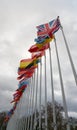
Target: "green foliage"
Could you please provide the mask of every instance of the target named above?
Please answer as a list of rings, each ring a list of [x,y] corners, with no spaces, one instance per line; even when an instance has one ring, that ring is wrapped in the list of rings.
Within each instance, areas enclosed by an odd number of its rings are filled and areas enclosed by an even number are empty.
[[[4,122],[4,119],[6,115],[6,112],[2,112],[1,114],[0,112],[0,130],[6,130],[7,123]]]

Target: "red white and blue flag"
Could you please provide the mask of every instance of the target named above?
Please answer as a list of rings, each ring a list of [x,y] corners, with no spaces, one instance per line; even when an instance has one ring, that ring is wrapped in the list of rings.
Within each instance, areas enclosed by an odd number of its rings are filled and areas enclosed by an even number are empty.
[[[38,31],[37,32],[37,36],[43,36],[49,34],[53,34],[59,30],[60,26],[60,24],[59,17],[56,17],[58,18],[51,21],[48,23],[40,25],[36,27]]]

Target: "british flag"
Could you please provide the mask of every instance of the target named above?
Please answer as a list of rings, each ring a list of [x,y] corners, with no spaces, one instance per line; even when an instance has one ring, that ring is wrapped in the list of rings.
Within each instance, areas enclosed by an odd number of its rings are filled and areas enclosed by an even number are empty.
[[[43,36],[51,33],[52,34],[53,34],[59,30],[60,26],[59,16],[58,18],[57,16],[57,18],[53,20],[48,23],[40,25],[36,27],[37,29],[37,36]]]

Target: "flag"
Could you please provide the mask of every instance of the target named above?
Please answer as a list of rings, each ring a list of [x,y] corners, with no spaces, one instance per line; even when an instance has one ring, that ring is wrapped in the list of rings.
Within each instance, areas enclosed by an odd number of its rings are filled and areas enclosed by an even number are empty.
[[[30,57],[35,58],[36,57],[37,58],[41,57],[45,55],[45,51],[41,51],[33,53],[32,52],[32,56]]]
[[[44,42],[40,43],[36,43],[36,44],[39,49],[43,48],[44,45],[49,43],[53,40],[54,36],[51,38],[46,38]]]
[[[24,85],[28,85],[29,84],[29,80],[22,80],[24,81],[20,82],[18,86],[19,86],[19,88],[23,86]]]
[[[23,93],[23,88],[22,91],[18,91],[18,92],[14,94],[13,101],[12,99],[11,103],[16,102],[18,102],[20,99]],[[24,88],[25,90],[25,85]]]
[[[28,75],[34,72],[34,69],[30,70],[26,70],[24,69],[23,71],[19,72],[20,77],[19,75],[17,78],[18,80],[22,78],[24,75]]]
[[[39,51],[43,51],[47,50],[50,46],[50,43],[47,43],[49,44],[45,44],[40,50],[39,48]]]
[[[44,45],[43,44],[42,48],[37,47],[37,45],[36,44],[32,45],[28,51],[32,53],[35,52],[43,51],[49,48],[49,43]]]
[[[20,81],[24,79],[24,78],[27,79],[32,77],[33,73],[29,73],[31,74],[25,74],[21,75],[16,79],[21,80],[18,82],[22,82]]]
[[[60,26],[59,17],[57,17],[57,18],[53,20],[48,23],[40,25],[36,27],[37,29],[37,36],[42,36],[46,35],[50,33],[50,34],[54,34],[55,32],[59,30]]]
[[[41,59],[39,58],[33,58],[35,59],[31,59],[30,63],[26,65],[26,62],[25,61],[21,61],[20,64],[20,68],[26,68],[24,69],[31,68],[33,66],[37,66],[35,65],[39,63]]]
[[[13,98],[14,100],[20,98],[22,94],[22,91],[17,91],[13,94]]]
[[[37,46],[36,44],[35,44],[31,46],[28,51],[32,53],[33,52],[38,52],[40,50]]]
[[[48,38],[50,37],[47,35],[43,35],[45,36],[38,36],[37,39],[36,37],[34,41],[37,43],[42,43],[43,42]]]
[[[38,63],[36,66],[30,66],[32,67],[25,69],[27,68],[18,68],[18,75],[24,74],[24,73],[33,71],[38,67]]]
[[[25,89],[27,86],[28,85],[24,85],[22,86],[15,91],[21,91],[19,92],[23,93]]]
[[[31,63],[33,59],[24,59],[20,61],[20,68],[25,68]]]
[[[55,38],[54,37],[54,35],[49,33],[50,34],[47,34],[43,36],[38,36],[35,40],[36,43],[41,43],[45,42],[45,43],[50,41],[45,41],[47,40]]]
[[[12,108],[7,114],[4,119],[4,122],[7,122],[9,120],[13,113],[14,112]]]
[[[32,74],[26,75],[23,76],[21,80],[20,78],[20,82],[24,80],[26,80],[32,77],[33,76],[33,72]]]

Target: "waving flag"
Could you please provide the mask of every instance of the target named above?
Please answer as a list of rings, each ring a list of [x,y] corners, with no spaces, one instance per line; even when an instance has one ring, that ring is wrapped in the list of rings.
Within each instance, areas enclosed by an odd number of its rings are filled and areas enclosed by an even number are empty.
[[[56,17],[58,18],[51,21],[48,23],[40,25],[36,27],[38,31],[37,32],[38,37],[39,36],[43,36],[49,34],[49,33],[53,34],[57,31],[59,30],[60,26],[59,17]]]
[[[28,85],[29,83],[29,81],[27,80],[23,80],[25,81],[20,82],[18,86],[19,86],[19,88],[23,86],[24,85]]]
[[[20,68],[25,68],[31,63],[33,59],[24,59],[20,61]]]
[[[37,39],[36,37],[34,41],[37,43],[41,43],[44,42],[47,38],[51,38],[47,35],[43,36],[39,36]]]
[[[24,71],[22,74],[20,74],[20,76],[17,77],[18,80],[20,80],[23,79],[24,77],[29,78],[32,77],[33,73],[34,73],[34,69],[33,70],[27,71],[26,72]],[[41,61],[40,57],[38,58],[35,57],[32,62],[26,68],[31,68],[32,66],[35,66],[36,67],[37,64]],[[25,66],[24,66],[25,67]],[[25,69],[25,68],[24,69]]]
[[[23,69],[25,70],[20,70],[19,75],[21,75],[17,77],[18,80],[22,78],[22,77],[25,75],[23,74],[28,75],[34,72],[34,68],[33,70],[26,71],[28,70]]]
[[[46,44],[50,44],[48,43],[51,42],[53,40],[54,36],[51,38],[46,38],[44,42],[40,43],[36,43],[36,44],[39,49],[44,48],[42,47]]]
[[[28,73],[33,71],[39,66],[37,65],[35,66],[31,66],[31,67],[26,69],[24,68],[18,68],[18,75],[21,75],[27,72],[28,72]]]
[[[50,43],[43,45],[42,48],[39,49],[36,45],[36,44],[31,46],[29,50],[28,51],[32,53],[35,52],[43,51],[49,48],[50,45],[48,44]]]
[[[30,74],[28,73],[33,71],[34,73],[34,70],[39,66],[37,65],[35,66],[31,66],[30,68],[26,69],[22,68],[24,69],[19,68],[18,70],[18,74],[21,75],[25,73],[25,72],[29,72],[27,73]]]
[[[45,50],[45,46],[47,46],[47,44],[42,46],[42,48],[40,48],[35,44],[33,45],[32,45],[28,51],[32,53],[34,52],[38,52],[44,50]],[[49,44],[49,43],[48,42],[48,44]]]
[[[23,79],[24,77],[29,78],[31,76],[32,76],[33,73],[25,74],[26,73],[22,74],[18,77],[16,78],[19,80]]]
[[[34,41],[37,43],[41,43],[46,42],[47,39],[53,39],[54,37],[54,35],[50,33],[48,34],[47,34],[43,36],[38,36],[37,39],[36,37]],[[49,42],[48,40],[47,42]]]
[[[36,58],[34,57],[38,58],[41,57],[45,55],[45,51],[42,51],[38,52],[32,53],[32,58]]]

